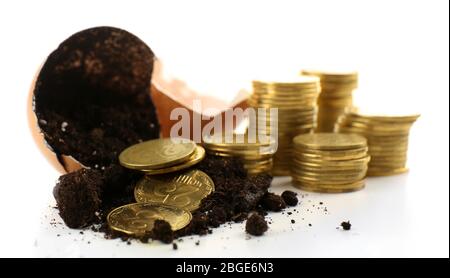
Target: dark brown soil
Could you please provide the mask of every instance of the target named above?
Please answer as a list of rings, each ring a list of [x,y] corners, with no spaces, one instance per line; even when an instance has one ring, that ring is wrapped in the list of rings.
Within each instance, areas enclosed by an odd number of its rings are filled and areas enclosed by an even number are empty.
[[[342,226],[343,230],[350,230],[352,225],[351,225],[350,221],[345,221],[341,223],[341,228]]]
[[[268,229],[268,227],[267,223],[264,218],[264,217],[257,213],[253,213],[248,219],[245,226],[246,230],[246,232],[252,235],[259,236],[263,235]]]
[[[152,238],[156,240],[159,240],[165,243],[172,243],[172,242],[174,238],[174,234],[169,223],[167,221],[163,220],[156,220],[152,231]]]
[[[296,206],[298,203],[297,193],[296,193],[292,191],[286,190],[281,195],[281,196],[286,204],[286,205],[291,206]]]
[[[101,212],[108,212],[119,206],[135,202],[133,195],[134,187],[135,182],[143,175],[140,173],[126,169],[118,165],[110,165],[104,171],[89,169],[83,169],[60,177],[53,191],[60,214],[66,225],[72,228],[80,228],[105,221],[106,216]]]
[[[211,229],[219,226],[229,221],[243,222],[252,211],[265,216],[267,210],[279,211],[285,205],[281,197],[267,191],[273,178],[269,175],[247,176],[241,162],[233,158],[224,158],[212,156],[206,156],[204,160],[194,167],[203,171],[211,177],[215,184],[215,191],[203,200],[199,208],[193,212],[193,219],[187,227],[175,232],[169,231],[169,229],[155,225],[157,230],[139,238],[144,242],[148,242],[148,238],[157,239],[167,243],[171,239],[193,234],[204,235],[211,233]],[[67,198],[57,198],[58,207],[65,207],[71,203],[70,210],[65,210],[61,215],[65,222],[76,220],[70,227],[78,228],[97,223],[101,224],[100,228],[95,230],[105,233],[105,237],[127,239],[130,237],[110,230],[106,221],[107,214],[113,209],[119,206],[135,202],[133,193],[135,184],[143,175],[138,172],[132,171],[117,165],[111,165],[103,171],[91,170],[81,170],[74,173],[61,176],[59,181],[67,181],[65,186],[58,185],[55,190],[59,195],[63,194]],[[77,202],[73,202],[71,187],[81,187],[87,196],[94,195],[98,197],[96,206],[89,209],[84,209],[88,204],[81,199]],[[81,175],[91,177],[91,186],[86,186],[86,183],[76,184],[78,180],[69,177]],[[271,209],[264,203],[269,203]]]
[[[273,193],[266,192],[266,193],[261,200],[261,204],[264,209],[269,211],[273,211],[277,212],[280,211],[286,207],[286,205],[282,197]]]
[[[84,169],[73,173],[61,176],[53,192],[58,205],[59,211],[60,214],[67,226],[71,228],[78,228],[87,226],[99,220],[95,213],[99,211],[101,204],[101,198],[103,187],[103,182],[101,173],[97,171]]]
[[[154,56],[150,48],[141,40],[127,31],[110,27],[97,27],[76,33],[60,44],[58,48],[49,55],[38,76],[34,92],[34,104],[39,126],[43,132],[46,141],[57,155],[71,155],[85,166],[101,169],[117,161],[118,154],[125,148],[139,141],[159,137],[159,125],[149,92]]]

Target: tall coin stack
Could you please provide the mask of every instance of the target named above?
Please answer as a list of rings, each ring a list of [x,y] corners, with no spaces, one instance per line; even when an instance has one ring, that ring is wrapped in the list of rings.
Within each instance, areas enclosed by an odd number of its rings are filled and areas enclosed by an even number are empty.
[[[253,175],[264,173],[270,173],[273,165],[273,155],[275,151],[274,144],[274,140],[269,138],[265,143],[257,140],[249,140],[247,133],[242,137],[243,141],[240,141],[235,133],[227,139],[225,135],[219,134],[209,136],[203,136],[203,145],[207,153],[211,155],[230,157],[239,157],[243,163],[244,168],[246,169],[248,174]]]
[[[344,133],[351,133],[363,135],[368,139],[369,151],[371,158],[368,171],[368,176],[385,176],[399,174],[407,171],[406,165],[407,159],[408,142],[409,132],[412,125],[420,115],[389,116],[373,115],[357,112],[356,109],[351,109],[340,117],[335,128],[337,132]]]
[[[318,111],[316,132],[333,132],[335,123],[339,116],[344,112],[347,107],[351,107],[353,102],[353,91],[357,88],[358,78],[357,72],[324,72],[320,71],[304,70],[301,74],[320,77],[321,88],[321,92],[318,99]]]
[[[271,82],[267,81],[253,81],[253,93],[248,101],[249,106],[260,109],[265,108],[265,121],[260,119],[262,115],[258,114],[257,132],[263,134],[267,134],[278,138],[278,148],[274,156],[272,174],[276,176],[290,175],[291,156],[293,148],[292,143],[292,138],[299,134],[310,133],[316,126],[317,102],[317,98],[320,92],[320,87],[319,78],[310,76],[299,76],[291,80]],[[271,126],[270,119],[271,116],[269,108],[277,108],[277,115],[278,117],[277,126]]]
[[[368,154],[367,141],[364,137],[352,134],[324,133],[316,133],[299,135],[293,139],[294,149],[294,157],[292,167],[292,176],[294,186],[307,191],[331,193],[349,192],[358,190],[364,188],[365,184],[365,177],[370,157]]]

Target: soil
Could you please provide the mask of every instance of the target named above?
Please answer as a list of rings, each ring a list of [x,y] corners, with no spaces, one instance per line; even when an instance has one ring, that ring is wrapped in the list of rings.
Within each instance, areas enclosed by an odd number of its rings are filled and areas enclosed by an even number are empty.
[[[266,210],[273,211],[277,212],[280,211],[286,207],[286,204],[281,196],[277,195],[273,193],[266,192],[266,193],[261,200],[261,204],[264,209]]]
[[[99,211],[101,204],[101,195],[103,186],[102,175],[97,171],[83,169],[73,173],[62,176],[55,187],[53,193],[58,205],[59,211],[60,214],[67,226],[71,228],[78,228],[87,226],[99,220],[95,213]]]
[[[264,217],[257,213],[253,213],[248,219],[245,226],[246,230],[246,232],[252,235],[259,236],[263,235],[268,229],[268,226],[266,221],[265,221]]]
[[[38,76],[34,92],[34,108],[40,128],[46,141],[58,156],[65,155],[72,156],[86,167],[101,169],[117,161],[118,154],[125,148],[140,141],[159,137],[159,125],[153,104],[149,94],[154,55],[150,48],[141,40],[127,31],[111,27],[97,27],[76,33],[61,43],[58,48],[49,55]]]
[[[169,223],[167,221],[163,220],[156,220],[152,231],[152,238],[156,240],[159,240],[165,243],[172,243],[172,242],[174,238],[174,234]]]
[[[343,230],[349,230],[351,229],[351,225],[350,221],[345,221],[341,223],[341,228],[342,226]]]
[[[296,206],[298,203],[297,193],[296,193],[292,191],[286,190],[281,195],[281,196],[286,204],[286,205],[291,206]]]
[[[195,167],[207,173],[215,183],[215,191],[203,200],[199,208],[193,212],[193,218],[189,225],[179,231],[171,232],[167,227],[155,225],[154,232],[138,238],[144,242],[148,242],[149,238],[160,240],[164,242],[170,242],[175,238],[194,234],[205,235],[212,232],[211,228],[215,228],[229,221],[243,221],[252,211],[265,216],[267,210],[278,211],[285,206],[281,196],[268,192],[272,177],[268,175],[247,176],[241,162],[233,158],[224,158],[212,156],[208,156]],[[101,225],[96,231],[104,232],[106,238],[118,238],[127,239],[130,237],[110,230],[106,221],[107,214],[113,209],[119,206],[135,202],[133,193],[134,185],[141,177],[140,173],[126,169],[118,165],[112,165],[103,171],[84,169],[74,173],[61,176],[60,181],[55,190],[60,195],[67,196],[67,198],[57,198],[59,208],[66,207],[70,204],[69,208],[60,212],[65,222],[73,228],[80,228],[96,223]],[[86,196],[97,196],[95,207],[91,206],[91,202],[86,203],[81,199],[75,202],[70,189],[74,187],[81,187]],[[71,178],[75,176],[86,176],[91,178],[89,187],[86,182],[78,184],[79,179]]]

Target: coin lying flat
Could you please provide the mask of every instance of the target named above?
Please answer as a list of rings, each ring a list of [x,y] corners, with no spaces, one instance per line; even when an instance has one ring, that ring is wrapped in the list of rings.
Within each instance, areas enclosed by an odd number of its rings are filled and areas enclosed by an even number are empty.
[[[165,168],[152,170],[151,169],[147,170],[140,170],[143,172],[148,175],[154,175],[165,174],[179,171],[185,169],[186,169],[198,163],[204,159],[205,155],[205,149],[200,146],[196,146],[196,150],[192,156],[190,157],[188,161]]]
[[[176,207],[162,204],[142,203],[134,203],[116,208],[108,214],[107,219],[108,224],[111,229],[130,235],[142,235],[152,230],[155,220],[166,220],[174,231],[181,229],[188,225],[192,218],[191,212]]]
[[[293,180],[293,185],[298,188],[302,190],[314,192],[325,193],[344,193],[357,191],[363,189],[365,186],[365,182],[364,180],[358,181],[344,185],[339,186],[337,185],[329,185],[323,184],[319,185],[315,184],[310,184],[306,182],[301,181]]]
[[[119,156],[119,161],[121,165],[127,168],[141,170],[158,169],[172,166],[187,161],[196,149],[196,144],[192,141],[183,139],[183,140],[167,138],[162,139],[157,139],[148,141],[133,145],[124,150]]]
[[[214,191],[214,184],[210,177],[204,172],[197,170],[191,170],[184,173],[160,176],[147,176],[138,181],[134,193],[136,201],[140,203],[150,202],[170,205],[189,211],[193,211],[198,208],[202,200]]]
[[[360,148],[367,146],[367,140],[363,137],[359,135],[349,134],[323,133],[315,133],[313,134],[308,134],[300,135],[294,138],[293,141],[297,146],[306,148],[310,149],[333,150],[340,150]]]

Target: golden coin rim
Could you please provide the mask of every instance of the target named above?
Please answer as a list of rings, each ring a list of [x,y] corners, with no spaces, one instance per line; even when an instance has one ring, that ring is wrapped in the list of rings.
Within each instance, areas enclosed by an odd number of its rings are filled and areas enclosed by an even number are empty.
[[[165,174],[183,170],[192,166],[195,165],[203,160],[206,154],[206,152],[204,148],[200,146],[197,145],[194,153],[187,162],[185,162],[171,166],[166,168],[151,170],[140,170],[143,172],[148,175],[154,175]]]

